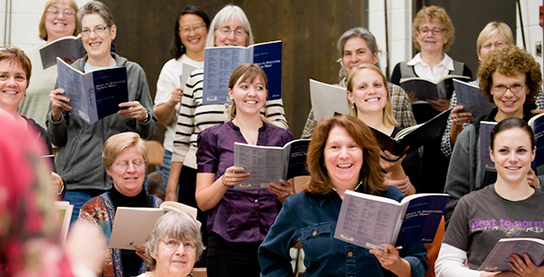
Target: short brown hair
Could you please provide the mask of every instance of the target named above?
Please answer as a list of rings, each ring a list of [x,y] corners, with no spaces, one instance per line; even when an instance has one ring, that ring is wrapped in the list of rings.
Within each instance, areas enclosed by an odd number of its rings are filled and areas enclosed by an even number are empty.
[[[529,91],[529,93],[524,104],[525,105],[534,103],[536,97],[540,91],[542,80],[542,75],[539,64],[534,59],[526,50],[521,49],[516,46],[508,46],[494,51],[488,54],[481,62],[478,72],[479,86],[480,90],[491,103],[494,103],[491,91],[493,84],[493,74],[498,71],[500,73],[507,76],[514,76],[521,73],[526,75],[526,85]]]
[[[31,61],[24,52],[24,51],[18,48],[10,46],[0,47],[0,61],[7,61],[11,64],[15,63],[20,65],[26,75],[27,83],[27,89],[30,82],[31,73],[32,69]]]
[[[386,104],[383,110],[383,124],[389,127],[393,127],[396,126],[397,122],[394,116],[393,107],[386,77],[383,73],[377,66],[370,64],[362,64],[351,70],[349,75],[347,79],[347,83],[346,87],[348,92],[353,93],[353,86],[354,88],[353,80],[356,75],[363,69],[370,69],[376,72],[381,75],[384,87],[386,89],[387,95]],[[350,114],[355,117],[359,116],[358,115],[358,111],[355,102],[350,107]]]
[[[313,131],[307,154],[307,164],[311,177],[311,181],[304,189],[305,193],[324,195],[330,193],[333,187],[331,179],[325,166],[324,153],[325,147],[332,129],[337,126],[343,128],[357,144],[361,148],[364,161],[360,171],[359,177],[365,187],[366,192],[372,194],[376,194],[386,189],[382,169],[379,162],[380,156],[380,148],[370,128],[360,120],[354,117],[345,115],[340,115],[328,118],[320,122]]]
[[[442,7],[436,6],[432,6],[424,7],[419,11],[413,21],[412,28],[412,38],[417,50],[421,51],[421,47],[417,41],[416,38],[420,25],[428,21],[436,20],[444,26],[444,31],[448,38],[447,42],[443,45],[443,51],[446,52],[450,49],[448,48],[453,44],[455,37],[455,30],[452,22],[450,18]]]
[[[102,154],[103,166],[106,168],[110,168],[113,163],[120,152],[127,148],[135,146],[142,154],[147,166],[148,160],[147,148],[143,139],[140,138],[139,134],[132,132],[124,132],[112,136],[108,138],[104,145]]]
[[[52,6],[58,4],[58,3],[64,1],[62,0],[50,0],[46,3],[44,11],[40,20],[39,27],[39,35],[40,39],[47,41],[48,37],[47,32],[45,25],[45,19],[47,15],[47,10]],[[76,12],[75,17],[76,15],[75,22],[75,27],[73,35],[76,36],[79,34],[79,23],[77,19],[78,6],[75,0],[66,0],[71,8]]]
[[[109,8],[103,3],[99,1],[92,1],[87,3],[79,10],[77,14],[77,19],[80,26],[82,20],[85,15],[96,14],[100,15],[103,19],[107,26],[107,27],[111,27],[115,24],[113,16]]]
[[[266,74],[262,68],[256,64],[246,63],[238,66],[232,73],[229,81],[228,88],[233,89],[235,85],[239,80],[243,82],[247,81],[252,84],[258,76],[259,76],[267,92],[268,90],[268,83]],[[236,112],[236,105],[233,100],[230,110],[230,119],[234,119]]]

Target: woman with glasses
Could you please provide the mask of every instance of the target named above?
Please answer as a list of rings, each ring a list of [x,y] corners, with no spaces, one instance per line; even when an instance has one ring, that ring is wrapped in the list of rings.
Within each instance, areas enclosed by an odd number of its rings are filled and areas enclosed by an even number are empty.
[[[53,90],[50,94],[51,107],[47,119],[48,132],[54,145],[61,147],[55,160],[58,172],[64,179],[66,184],[66,191],[64,199],[74,205],[74,212],[73,219],[76,219],[80,208],[89,199],[111,189],[112,185],[102,167],[100,155],[104,142],[111,136],[118,133],[130,131],[138,133],[142,138],[151,139],[155,132],[157,120],[152,111],[152,103],[145,73],[140,66],[114,53],[110,52],[112,40],[116,37],[117,29],[110,11],[102,2],[92,1],[84,5],[78,12],[78,20],[80,24],[83,44],[87,52],[86,56],[73,63],[72,67],[84,72],[115,67],[125,67],[127,72],[128,102],[119,103],[121,110],[92,124],[88,124],[77,116],[71,114],[70,99],[64,94],[65,90],[61,88]]]
[[[187,214],[175,211],[171,211],[160,217],[148,237],[145,247],[145,254],[148,259],[148,264],[151,270],[137,277],[184,277],[189,276],[195,263],[203,252],[204,246],[197,221]]]
[[[166,200],[176,201],[198,208],[195,197],[197,169],[196,153],[198,149],[197,144],[198,135],[205,129],[221,124],[230,120],[230,106],[221,104],[202,105],[204,69],[198,69],[191,73],[184,89],[175,134],[170,175],[166,193]],[[211,23],[206,42],[206,47],[237,46],[248,46],[254,44],[254,40],[249,21],[242,9],[237,6],[228,4],[218,12]],[[265,102],[260,112],[265,118],[277,126],[287,129],[287,123],[284,112],[282,98]],[[198,218],[202,223],[206,222],[207,215],[200,210]],[[204,232],[204,242],[208,232]]]
[[[229,121],[229,105],[218,104],[202,105],[203,69],[198,69],[191,73],[184,89],[176,128],[169,181],[167,187],[166,200],[175,200],[196,207],[195,192],[197,167],[196,156],[197,146],[196,142],[199,133],[208,128]],[[206,41],[206,47],[235,46],[248,46],[254,44],[253,34],[248,20],[242,9],[237,6],[229,4],[220,10],[213,19]],[[261,113],[274,124],[283,128],[288,128],[281,99],[266,101]]]
[[[55,87],[57,76],[57,68],[56,64],[44,70],[39,50],[44,45],[25,51],[33,66],[31,73],[33,80],[29,85],[25,96],[19,106],[19,114],[35,120],[41,127],[46,128],[46,118],[50,102],[48,97],[50,93]],[[76,16],[78,11],[77,3],[73,0],[49,0],[46,4],[39,25],[39,35],[40,39],[45,41],[45,45],[64,37],[78,35],[80,30]]]
[[[436,81],[443,76],[450,74],[466,76],[472,78],[472,72],[464,63],[455,61],[445,53],[454,42],[454,28],[451,20],[443,8],[436,6],[429,6],[421,9],[417,14],[413,22],[412,29],[413,41],[416,47],[420,52],[411,60],[407,62],[401,62],[396,65],[391,76],[391,82],[398,85],[400,82],[401,78],[417,77],[424,78]],[[439,112],[447,110],[449,105],[449,100],[428,100],[432,107]],[[416,120],[421,121],[416,114]]]
[[[165,125],[166,129],[164,143],[164,155],[161,167],[163,172],[164,184],[168,184],[175,131],[183,93],[183,87],[180,86],[182,77],[187,80],[190,76],[182,76],[182,69],[184,62],[198,68],[203,68],[204,52],[204,47],[210,21],[207,14],[201,8],[190,5],[180,11],[175,22],[174,31],[174,39],[170,48],[172,59],[165,63],[160,73],[157,83],[154,111],[161,125]]]
[[[147,157],[147,149],[144,142],[136,132],[126,132],[111,136],[105,143],[102,154],[103,165],[107,173],[113,181],[113,186],[111,190],[89,200],[82,206],[78,220],[89,222],[100,227],[106,236],[108,241],[111,233],[117,208],[121,207],[159,207],[162,202],[159,198],[148,194],[144,188],[145,173],[148,162]],[[113,276],[117,277],[130,276],[135,276],[146,271],[147,267],[146,262],[139,257],[144,255],[133,250],[110,249],[107,252],[106,263],[103,271],[100,276]]]
[[[479,61],[480,61],[493,51],[506,46],[515,45],[515,44],[512,32],[509,26],[502,22],[494,22],[488,23],[480,33],[477,40],[477,53]],[[450,103],[450,107],[452,110],[447,122],[446,128],[442,139],[441,148],[442,153],[447,157],[451,156],[451,152],[458,135],[463,129],[465,124],[473,119],[471,112],[463,112],[463,106],[458,106],[456,94],[454,91]],[[477,86],[478,84],[478,78],[470,83]]]
[[[480,151],[486,151],[481,149],[479,129],[481,121],[499,122],[507,118],[517,117],[528,121],[533,115],[530,111],[530,104],[534,103],[536,97],[540,90],[542,76],[540,66],[529,53],[514,46],[509,46],[492,52],[482,60],[478,71],[479,87],[488,100],[497,106],[487,115],[477,118],[460,133],[455,144],[452,154],[445,187],[445,192],[451,196],[445,212],[446,222],[450,218],[460,198],[472,191],[481,189],[494,182],[497,178],[497,172],[481,171]],[[540,187],[539,181],[534,174],[528,174],[527,177],[530,184]]]

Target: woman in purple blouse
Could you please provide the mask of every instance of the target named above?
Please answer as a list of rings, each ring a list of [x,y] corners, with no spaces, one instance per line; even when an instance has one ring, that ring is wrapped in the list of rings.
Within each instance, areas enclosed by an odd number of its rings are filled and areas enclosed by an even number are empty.
[[[242,64],[235,69],[230,78],[228,92],[233,103],[231,113],[232,121],[205,130],[199,135],[197,157],[198,165],[196,199],[198,205],[203,211],[211,210],[207,222],[208,233],[207,272],[208,276],[259,276],[260,270],[257,253],[258,248],[274,222],[284,200],[293,193],[292,183],[280,179],[279,184],[269,183],[268,189],[236,190],[232,187],[249,177],[250,173],[244,172],[244,168],[234,166],[234,142],[268,146],[282,146],[295,138],[291,132],[268,123],[260,114],[267,97],[267,79],[263,70],[256,64]]]

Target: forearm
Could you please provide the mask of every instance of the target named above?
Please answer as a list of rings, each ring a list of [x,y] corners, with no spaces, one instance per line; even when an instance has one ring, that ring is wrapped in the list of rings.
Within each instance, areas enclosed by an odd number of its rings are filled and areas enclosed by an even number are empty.
[[[197,173],[197,186],[195,196],[198,207],[203,211],[209,210],[215,207],[220,201],[227,190],[228,186],[224,185],[223,179],[223,175],[215,181],[215,173]]]
[[[175,104],[173,105],[169,100],[168,102],[161,104],[157,106],[156,107],[154,111],[155,115],[158,119],[158,124],[163,125],[167,125],[171,124],[175,117],[176,110],[175,109]]]
[[[412,276],[412,272],[410,263],[405,259],[401,258],[399,265],[389,270],[399,277],[410,277]]]
[[[437,277],[456,277],[460,276],[467,277],[480,277],[481,272],[474,270],[472,270],[465,266],[464,263],[467,257],[466,252],[460,249],[450,245],[443,243],[442,244],[439,255],[436,261],[435,266],[435,272]]]
[[[181,169],[183,165],[183,163],[179,162],[172,162],[170,171],[169,178],[166,189],[166,193],[165,200],[168,201],[177,201],[177,192],[179,184],[179,178]]]

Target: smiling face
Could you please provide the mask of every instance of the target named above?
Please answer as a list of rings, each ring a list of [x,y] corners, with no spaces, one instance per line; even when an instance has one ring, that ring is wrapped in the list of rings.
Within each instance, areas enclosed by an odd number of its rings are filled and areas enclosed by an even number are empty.
[[[516,74],[512,77],[504,75],[497,71],[495,71],[492,76],[493,83],[490,94],[493,95],[493,100],[498,109],[497,118],[502,119],[512,117],[516,117],[523,118],[523,106],[526,100],[526,97],[529,91],[526,85],[526,75],[521,73]],[[515,86],[523,86],[520,92],[512,92],[509,88],[504,92],[497,92],[493,87],[512,87]]]
[[[230,87],[228,90],[229,97],[233,100],[236,105],[236,113],[237,117],[240,114],[245,116],[249,116],[260,115],[260,111],[266,102],[267,92],[265,85],[261,80],[261,76],[256,76],[253,82],[250,82],[249,79],[243,81],[244,77],[245,76],[241,76],[235,84],[232,89]]]
[[[67,36],[73,35],[76,27],[76,14],[64,14],[65,10],[74,10],[69,6],[68,1],[61,1],[49,7],[48,10],[56,10],[59,12],[56,14],[46,10],[45,27],[47,34],[47,39],[49,43],[57,39]]]
[[[496,35],[486,40],[482,45],[477,54],[478,54],[478,59],[481,61],[488,54],[494,51],[495,50],[508,46],[508,44],[505,39],[501,34],[497,33]]]
[[[155,276],[186,276],[190,274],[196,260],[196,251],[184,248],[184,243],[181,243],[178,247],[172,248],[168,247],[165,241],[172,240],[166,236],[160,242],[157,248],[157,253],[150,252],[150,254],[156,261]]]
[[[107,59],[111,59],[110,49],[112,41],[116,36],[116,26],[114,25],[109,28],[103,18],[97,13],[84,15],[84,16],[81,20],[82,30],[82,37],[83,45],[88,55],[88,62],[93,66],[93,62]],[[105,28],[104,32],[97,33],[96,28]],[[88,30],[92,31],[87,35],[83,35]]]
[[[193,14],[185,14],[180,18],[179,22],[180,30],[178,30],[181,40],[183,44],[186,48],[186,53],[189,54],[199,52],[203,50],[205,45],[205,41],[207,34],[207,29],[206,25],[204,21],[200,16]],[[191,30],[189,31],[191,32],[184,34],[181,32],[185,29]],[[204,27],[197,31],[192,30],[196,27]]]
[[[4,60],[0,62],[0,88],[1,92],[0,97],[0,108],[12,113],[17,113],[17,111],[19,104],[25,96],[28,80],[25,72],[19,64],[13,61]]]
[[[434,34],[431,30],[444,30],[444,26],[437,20],[431,20],[424,23],[420,25],[418,29],[419,31],[415,33],[416,39],[420,46],[422,52],[430,52],[428,53],[437,52],[443,52],[444,44],[449,40],[445,31],[438,34]],[[425,34],[424,31],[428,31]]]
[[[359,37],[352,37],[345,42],[342,60],[345,67],[347,73],[349,74],[353,68],[361,64],[366,63],[375,65],[378,60],[378,53],[372,53],[365,40]]]
[[[247,38],[248,36],[246,31],[240,21],[236,19],[229,19],[225,25],[218,28],[215,32],[215,41],[214,46],[242,46],[247,47]],[[226,33],[227,31],[231,31],[227,34]]]
[[[388,92],[383,80],[383,76],[374,70],[367,68],[363,68],[353,78],[353,91],[348,91],[347,95],[350,102],[356,105],[359,114],[383,112],[387,102]]]
[[[503,131],[497,134],[494,141],[494,149],[489,151],[491,158],[494,163],[499,178],[508,183],[513,184],[517,184],[527,180],[527,173],[529,172],[531,163],[534,159],[536,150],[531,148],[531,141],[528,133],[520,128],[512,128]]]
[[[112,165],[108,168],[106,170],[113,180],[115,188],[122,194],[130,197],[138,195],[143,188],[143,184],[145,177],[145,172],[146,166],[143,154],[140,151],[136,146],[130,146],[119,152]]]
[[[347,132],[344,128],[337,126],[330,131],[324,150],[324,160],[328,175],[332,182],[332,184],[337,190],[344,191],[347,189],[354,189],[359,181],[359,177],[363,161],[363,153],[360,147]]]

